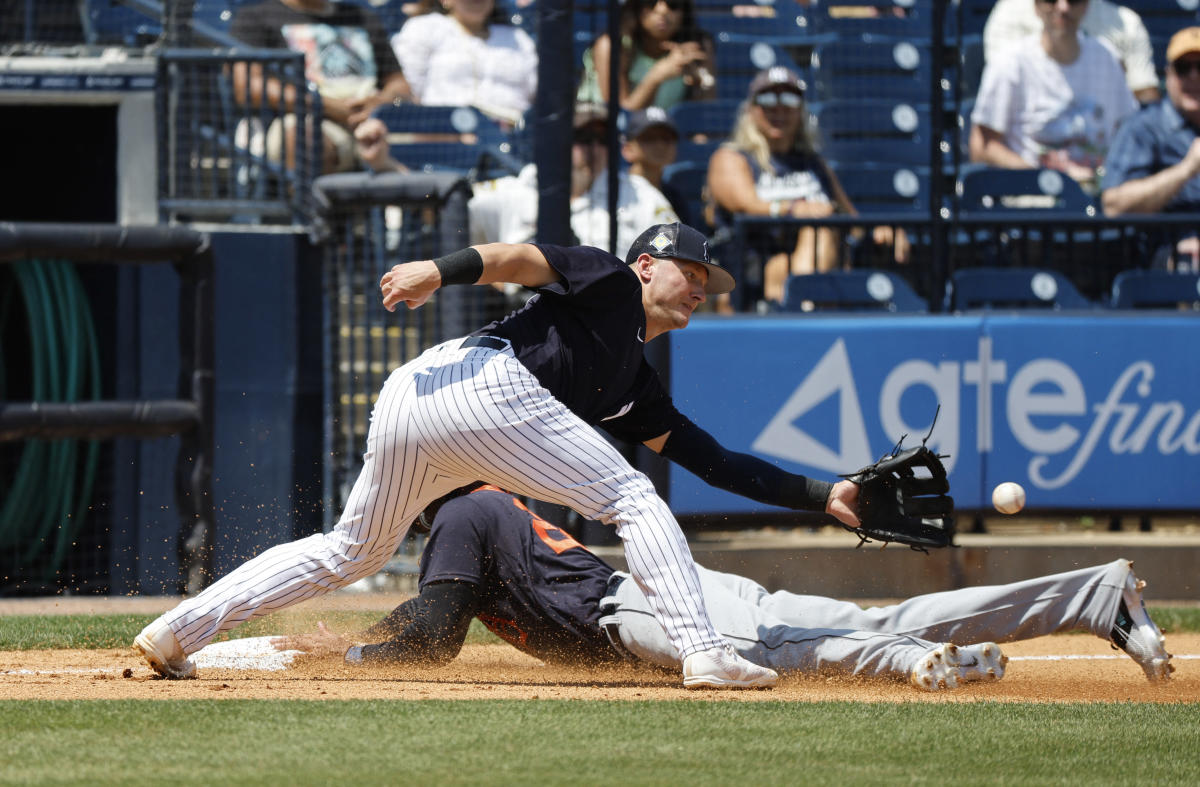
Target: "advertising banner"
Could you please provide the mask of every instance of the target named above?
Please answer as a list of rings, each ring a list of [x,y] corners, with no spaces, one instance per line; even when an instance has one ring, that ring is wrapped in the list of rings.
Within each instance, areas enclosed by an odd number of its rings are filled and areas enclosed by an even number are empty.
[[[930,447],[945,455],[956,503],[964,509],[989,507],[991,488],[1003,481],[1016,481],[1026,488],[1030,509],[1200,509],[1200,317],[1183,313],[1030,314],[1026,312],[964,315],[696,319],[688,329],[671,334],[671,389],[678,408],[732,450],[754,454],[790,471],[830,480],[880,457],[902,439],[907,447],[928,438]],[[681,514],[765,511],[768,507],[711,487],[683,469],[671,467],[671,507]]]

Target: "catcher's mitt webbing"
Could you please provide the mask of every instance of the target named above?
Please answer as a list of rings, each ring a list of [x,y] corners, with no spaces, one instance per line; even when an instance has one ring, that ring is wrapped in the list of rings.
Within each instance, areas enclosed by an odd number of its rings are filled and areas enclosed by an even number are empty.
[[[860,528],[848,528],[861,538],[859,546],[870,541],[902,543],[918,551],[954,545],[953,498],[948,495],[949,487],[945,469],[939,457],[923,444],[914,448],[896,451],[846,477],[859,485],[859,510]]]

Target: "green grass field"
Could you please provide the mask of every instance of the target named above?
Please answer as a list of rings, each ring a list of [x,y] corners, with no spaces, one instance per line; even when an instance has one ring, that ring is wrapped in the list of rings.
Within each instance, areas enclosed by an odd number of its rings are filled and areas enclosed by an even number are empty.
[[[212,785],[241,784],[885,784],[920,782],[947,784],[1196,784],[1200,779],[1196,742],[1200,705],[1092,704],[1088,705],[788,703],[508,701],[334,702],[234,701],[0,702],[0,781],[7,784],[47,783]]]
[[[572,700],[438,701],[129,700],[65,701],[0,701],[0,784],[110,784],[159,783],[176,785],[277,784],[732,784],[880,784],[909,783],[1078,785],[1200,784],[1200,703],[1171,704],[877,703],[727,702],[723,701],[595,702]],[[0,650],[125,647],[150,616],[16,616],[0,619]],[[1152,608],[1155,618],[1174,631],[1200,631],[1200,608]],[[377,613],[335,613],[322,616],[345,630],[365,626],[377,619]],[[242,637],[278,632],[279,620],[266,619],[236,630]],[[490,635],[478,628],[471,639],[484,642]]]

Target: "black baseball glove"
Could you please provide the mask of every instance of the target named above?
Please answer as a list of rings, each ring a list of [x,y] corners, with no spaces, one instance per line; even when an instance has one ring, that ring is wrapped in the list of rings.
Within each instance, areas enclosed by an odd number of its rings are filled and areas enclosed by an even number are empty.
[[[923,444],[914,448],[901,451],[899,446],[890,454],[852,474],[842,476],[860,485],[858,503],[861,526],[857,528],[846,527],[860,537],[860,545],[873,541],[902,543],[920,552],[953,545],[954,532],[953,499],[948,495],[949,487],[946,471],[938,456]]]

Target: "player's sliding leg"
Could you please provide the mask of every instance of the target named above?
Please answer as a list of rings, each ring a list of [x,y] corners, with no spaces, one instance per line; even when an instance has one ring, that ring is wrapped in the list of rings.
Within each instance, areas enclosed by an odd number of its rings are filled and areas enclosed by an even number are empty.
[[[791,625],[763,612],[759,607],[741,598],[724,583],[724,575],[701,568],[699,574],[705,600],[716,629],[746,659],[786,674],[829,674],[895,678],[926,690],[950,689],[974,680],[992,680],[1002,678],[1006,659],[994,642],[985,647],[956,647],[911,636],[838,629],[814,629]],[[616,588],[614,610],[602,622],[615,622],[624,647],[641,659],[662,666],[678,666],[680,657],[650,611],[648,603],[635,583],[625,580]]]

